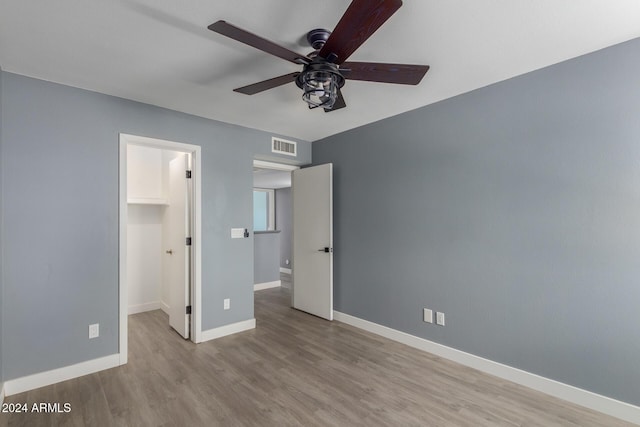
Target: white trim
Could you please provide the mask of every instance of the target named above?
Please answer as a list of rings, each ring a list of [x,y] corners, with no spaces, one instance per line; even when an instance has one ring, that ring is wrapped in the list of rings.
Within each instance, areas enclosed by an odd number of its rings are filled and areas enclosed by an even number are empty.
[[[194,177],[192,189],[193,201],[193,226],[192,230],[195,240],[192,246],[192,271],[194,272],[192,294],[192,302],[194,314],[192,314],[191,331],[191,338],[193,342],[197,343],[201,341],[202,327],[202,304],[201,295],[202,291],[201,287],[202,283],[202,223],[201,204],[202,196],[201,192],[202,184],[201,147],[191,145],[191,149],[196,149],[192,153],[192,173]]]
[[[202,342],[211,340],[237,333],[252,329],[254,329],[256,325],[256,321],[254,317],[253,319],[251,319],[235,323],[208,330],[202,331],[201,338],[202,338]]]
[[[165,301],[161,301],[160,304],[160,309],[165,313],[168,315],[169,315],[169,311],[170,307],[169,306]]]
[[[292,274],[292,270],[288,268],[286,268],[280,267],[280,271],[281,273]]]
[[[257,168],[277,170],[286,171],[291,171],[295,170],[300,169],[300,166],[296,166],[287,164],[272,162],[260,160],[253,160],[253,166]]]
[[[161,302],[159,301],[153,301],[155,302],[143,303],[144,304],[130,305],[128,308],[128,314],[130,315],[144,312],[156,310],[161,309]]]
[[[281,285],[281,280],[277,280],[277,281],[258,283],[260,284],[254,284],[254,291],[258,291],[273,288],[280,287]]]
[[[567,401],[630,422],[640,424],[640,407],[623,402],[566,384],[515,368],[471,354],[390,328],[340,312],[334,310],[334,318],[339,321],[412,347],[444,358],[481,371]]]
[[[120,133],[119,144],[120,142],[119,163],[119,249],[119,358],[119,364],[126,364],[128,355],[128,317],[126,308],[128,307],[127,268],[127,220],[128,216],[127,191],[127,183],[126,179],[127,169],[127,141],[125,136]]]
[[[201,221],[201,146],[132,135],[121,133],[119,137],[120,150],[119,175],[119,312],[119,346],[120,364],[127,364],[128,334],[128,307],[126,267],[127,229],[127,223],[128,211],[126,177],[127,169],[127,145],[131,144],[182,152],[191,154],[192,163],[193,219],[192,269],[193,275],[191,294],[192,306],[191,340],[196,343],[201,342],[202,327],[201,323],[202,319],[201,286],[202,281],[201,262],[202,256]]]
[[[60,368],[6,381],[4,387],[7,396],[13,395],[57,383],[112,368],[120,365],[120,358],[119,354],[112,354],[112,355],[99,358]]]

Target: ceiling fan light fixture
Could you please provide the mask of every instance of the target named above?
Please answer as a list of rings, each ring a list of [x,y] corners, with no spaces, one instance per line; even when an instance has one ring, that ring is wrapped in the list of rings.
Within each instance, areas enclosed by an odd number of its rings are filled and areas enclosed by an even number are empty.
[[[307,65],[304,70],[296,79],[296,83],[303,91],[302,99],[307,103],[310,109],[321,107],[328,109],[332,108],[338,96],[338,91],[344,84],[344,78],[338,71],[337,66],[323,62],[314,62]]]
[[[304,74],[303,81],[303,91],[302,99],[308,104],[309,108],[316,108],[321,106],[325,108],[331,108],[337,98],[337,89],[338,87],[336,83],[337,78],[334,74],[321,71],[313,71]]]

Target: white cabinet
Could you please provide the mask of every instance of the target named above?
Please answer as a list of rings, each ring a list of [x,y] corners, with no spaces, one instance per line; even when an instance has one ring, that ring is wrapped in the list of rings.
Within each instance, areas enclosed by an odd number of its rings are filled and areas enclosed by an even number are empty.
[[[163,155],[162,150],[142,146],[128,145],[127,150],[127,192],[128,203],[133,204],[146,204],[163,205],[167,204],[166,190],[163,184],[165,180],[163,178]]]

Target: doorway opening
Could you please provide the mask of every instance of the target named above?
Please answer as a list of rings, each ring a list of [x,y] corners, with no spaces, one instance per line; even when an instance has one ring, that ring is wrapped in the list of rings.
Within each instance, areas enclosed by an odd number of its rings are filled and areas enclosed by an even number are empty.
[[[302,169],[285,165],[254,160],[254,241],[254,290],[266,289],[270,287],[281,287],[281,281],[268,282],[277,274],[277,259],[270,258],[269,254],[278,253],[272,238],[262,238],[262,235],[277,234],[282,223],[275,214],[275,230],[269,230],[269,213],[265,213],[255,208],[265,208],[269,211],[269,197],[261,193],[269,191],[269,185],[262,183],[256,179],[262,169],[266,169],[267,174],[284,170],[290,175],[291,183],[290,191],[291,259],[290,291],[291,307],[328,320],[333,320],[333,167],[331,163],[313,166]],[[270,269],[272,277],[264,276],[266,266]],[[259,227],[268,229],[261,232]],[[276,212],[278,203],[276,199]]]
[[[277,287],[291,288],[291,280],[293,264],[292,245],[292,218],[291,177],[292,171],[300,168],[295,166],[258,160],[254,160],[253,169],[253,211],[254,251],[254,291]]]
[[[182,336],[196,343],[201,341],[201,211],[200,146],[125,134],[120,135],[119,204],[119,345],[120,365],[127,362],[128,314],[161,308],[169,315],[170,325]]]

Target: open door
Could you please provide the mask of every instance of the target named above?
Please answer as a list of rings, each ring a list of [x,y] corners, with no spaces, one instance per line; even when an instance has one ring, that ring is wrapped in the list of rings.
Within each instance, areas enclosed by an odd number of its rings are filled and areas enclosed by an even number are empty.
[[[328,320],[333,320],[333,221],[332,164],[325,164],[308,168],[295,170],[292,175],[293,223],[293,258],[294,262],[293,275],[292,304],[295,308]]]
[[[169,167],[169,204],[168,208],[169,234],[169,246],[166,250],[165,260],[168,264],[169,292],[169,323],[183,338],[189,338],[189,315],[186,307],[190,305],[189,295],[190,285],[190,250],[191,246],[187,246],[186,238],[190,235],[190,214],[188,209],[189,197],[189,189],[187,176],[188,164],[188,158],[186,154],[181,154],[176,158],[172,160]]]

